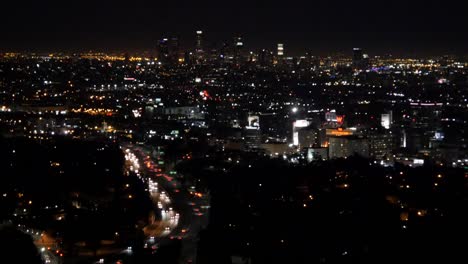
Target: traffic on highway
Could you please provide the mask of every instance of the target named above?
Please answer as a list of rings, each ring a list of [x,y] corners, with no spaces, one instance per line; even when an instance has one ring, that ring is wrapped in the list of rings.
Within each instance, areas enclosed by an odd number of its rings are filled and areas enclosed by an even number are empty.
[[[149,222],[144,228],[146,239],[144,244],[144,248],[156,253],[160,245],[168,240],[181,240],[182,244],[182,263],[195,263],[196,259],[196,251],[198,239],[197,235],[201,228],[205,227],[208,221],[209,203],[209,195],[198,192],[194,186],[182,186],[179,180],[180,175],[168,175],[164,166],[164,161],[161,156],[152,154],[148,147],[137,145],[126,144],[121,147],[124,151],[126,163],[126,173],[133,173],[142,181],[147,185],[147,189],[154,206],[154,213],[151,214]]]

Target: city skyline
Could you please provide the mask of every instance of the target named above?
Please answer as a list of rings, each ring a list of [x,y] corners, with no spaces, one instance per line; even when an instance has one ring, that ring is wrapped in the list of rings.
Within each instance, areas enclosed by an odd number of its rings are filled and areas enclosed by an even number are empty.
[[[18,0],[4,3],[0,20],[0,235],[0,263],[57,264],[102,263],[127,264],[327,264],[464,263],[466,246],[458,238],[468,236],[468,41],[466,13],[468,2],[419,0],[372,1],[368,0],[217,1],[97,0]]]
[[[252,50],[272,47],[278,43],[285,43],[293,55],[299,55],[308,51],[321,55],[346,51],[356,46],[363,47],[371,53],[420,56],[449,54],[466,55],[468,40],[466,33],[467,25],[463,13],[467,4],[449,0],[442,3],[435,1],[393,1],[383,9],[375,2],[363,0],[354,2],[334,1],[328,3],[297,1],[287,3],[275,1],[249,3],[242,1],[234,6],[225,5],[210,1],[195,3],[184,1],[177,3],[138,1],[130,3],[102,1],[98,3],[87,1],[66,4],[51,0],[38,3],[31,1],[21,1],[7,4],[7,12],[1,19],[0,51],[40,51],[47,52],[92,50],[109,51],[151,51],[156,45],[157,40],[165,36],[179,36],[182,48],[191,48],[194,43],[194,32],[202,29],[209,43],[227,41],[240,33],[245,39],[246,47]]]

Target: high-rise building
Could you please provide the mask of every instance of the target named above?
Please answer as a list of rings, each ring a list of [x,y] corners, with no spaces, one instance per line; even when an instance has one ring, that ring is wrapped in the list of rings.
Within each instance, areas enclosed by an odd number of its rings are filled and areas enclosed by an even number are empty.
[[[353,54],[352,63],[355,68],[359,68],[362,69],[367,67],[369,63],[369,58],[368,54],[363,54],[363,52],[361,48],[354,48],[353,50]]]
[[[271,64],[272,62],[272,52],[269,51],[265,49],[261,49],[258,56],[258,61],[261,66],[266,66]]]
[[[184,54],[184,63],[189,65],[192,64],[193,60],[193,53],[188,51],[185,51]]]
[[[233,56],[234,60],[235,63],[239,63],[241,61],[243,48],[244,47],[244,43],[242,37],[238,36],[234,38],[234,43],[233,48],[234,46],[234,52]]]
[[[261,140],[261,132],[260,127],[259,116],[257,115],[250,115],[249,113],[248,120],[247,118],[248,123],[244,130],[244,135],[245,149],[248,151],[254,151],[259,149],[260,148]]]
[[[218,53],[218,57],[221,61],[225,60],[225,59],[228,55],[230,51],[230,46],[228,42],[222,42],[222,43],[219,49]]]
[[[277,46],[277,56],[280,57],[284,56],[284,44],[280,43],[278,43]]]
[[[179,59],[179,39],[176,37],[172,37],[169,42],[168,49],[169,57],[172,63],[177,63]]]
[[[238,36],[234,38],[234,46],[238,49],[242,49],[244,45],[244,44],[243,40],[241,36]]]
[[[161,63],[165,63],[169,62],[169,42],[168,38],[162,38],[158,43],[158,59]]]
[[[195,49],[196,53],[203,53],[204,49],[203,51],[203,32],[199,30],[200,31],[196,31],[196,47]]]
[[[362,49],[360,48],[353,48],[353,57],[352,59],[353,65],[357,66],[358,65],[362,62],[363,58],[363,56]]]
[[[244,130],[244,134],[245,150],[250,151],[255,151],[259,149],[261,144],[261,132],[259,128],[260,127],[246,127]]]

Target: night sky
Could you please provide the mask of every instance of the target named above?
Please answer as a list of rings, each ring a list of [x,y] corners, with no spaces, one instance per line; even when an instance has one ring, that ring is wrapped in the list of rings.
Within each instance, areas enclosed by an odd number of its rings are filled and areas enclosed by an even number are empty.
[[[65,0],[61,1],[41,0],[18,0],[14,1],[2,1],[2,13],[0,17],[0,51],[80,51],[93,49],[103,51],[141,51],[154,49],[156,40],[164,36],[178,36],[183,47],[192,47],[194,42],[194,31],[200,29],[205,32],[208,43],[230,41],[235,34],[242,34],[247,49],[273,48],[276,43],[285,43],[287,54],[298,55],[308,50],[319,55],[340,52],[348,52],[353,47],[362,47],[372,55],[389,53],[414,56],[425,55],[455,54],[464,55],[468,54],[468,1],[460,0],[430,1],[412,0],[373,1],[357,0],[299,1],[295,0],[245,1],[194,1],[154,1],[134,0],[130,1],[112,0]]]

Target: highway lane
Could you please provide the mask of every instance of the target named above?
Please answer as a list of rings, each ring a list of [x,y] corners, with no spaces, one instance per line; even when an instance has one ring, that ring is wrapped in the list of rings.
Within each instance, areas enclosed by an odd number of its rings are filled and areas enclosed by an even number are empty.
[[[157,161],[164,160],[159,156],[153,157],[149,148],[144,146],[128,145],[122,145],[126,153],[133,157],[128,159],[138,163],[132,164],[133,169],[137,168],[137,172],[146,176],[142,177],[147,179],[150,194],[156,206],[161,212],[161,218],[158,225],[164,227],[164,229],[158,228],[163,232],[150,235],[147,242],[149,248],[166,239],[180,239],[182,242],[182,250],[181,263],[195,263],[198,239],[198,232],[207,224],[208,218],[209,197],[196,191],[194,187],[190,188],[186,188],[180,184],[176,177],[169,176],[162,166],[159,165]]]
[[[126,166],[129,172],[135,173],[137,177],[147,185],[147,190],[154,205],[155,211],[159,212],[160,218],[156,220],[156,215],[152,216],[148,225],[144,229],[145,234],[149,237],[163,237],[168,235],[178,225],[179,219],[179,213],[174,210],[171,206],[172,202],[170,197],[163,187],[162,188],[152,175],[152,173],[147,169],[152,166],[150,161],[145,160],[146,158],[142,156],[139,150],[132,149],[132,146],[126,146],[125,153]]]
[[[151,156],[149,149],[143,146],[139,146],[124,144],[122,146],[125,156],[125,173],[134,173],[146,186],[154,205],[154,210],[156,213],[144,230],[147,236],[146,243],[146,247],[156,251],[161,243],[173,240],[181,240],[182,247],[180,263],[195,263],[196,257],[198,238],[198,232],[207,224],[208,214],[206,208],[209,204],[209,197],[196,191],[193,187],[182,186],[176,177],[172,175],[168,175],[164,168],[157,163],[163,158],[156,156]],[[29,234],[34,238],[35,243],[38,248],[45,263],[50,263],[55,264],[62,263],[60,257],[56,254],[56,250],[61,250],[54,239],[43,232],[39,230],[33,230],[24,226],[20,226],[22,231]],[[122,253],[129,254],[133,253],[131,247],[123,249]]]

